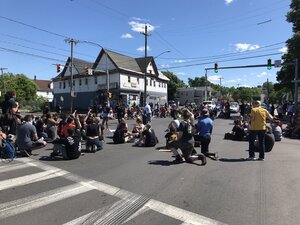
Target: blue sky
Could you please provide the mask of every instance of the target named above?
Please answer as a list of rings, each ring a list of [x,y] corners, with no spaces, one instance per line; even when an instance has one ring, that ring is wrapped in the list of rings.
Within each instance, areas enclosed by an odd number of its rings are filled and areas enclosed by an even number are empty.
[[[150,1],[140,0],[30,0],[23,1],[16,0],[0,0],[0,9],[0,67],[8,69],[3,72],[22,73],[32,79],[36,74],[37,79],[50,79],[56,76],[56,63],[64,64],[70,53],[70,45],[63,40],[67,37],[95,42],[104,47],[132,57],[144,57],[144,35],[140,34],[147,23],[150,35],[148,39],[148,55],[155,56],[157,65],[160,70],[168,70],[174,73],[185,82],[190,78],[205,75],[205,68],[213,67],[216,61],[220,67],[260,64],[266,64],[269,57],[273,60],[280,59],[285,49],[285,41],[292,36],[291,24],[286,22],[286,16],[291,0],[154,0]],[[217,73],[213,71],[208,71],[208,77],[211,82],[219,83],[221,77],[222,86],[257,86],[268,80],[275,83],[277,67],[270,70],[266,68],[247,69],[221,70]],[[94,62],[101,48],[86,43],[78,43],[74,50],[74,57],[89,61]]]

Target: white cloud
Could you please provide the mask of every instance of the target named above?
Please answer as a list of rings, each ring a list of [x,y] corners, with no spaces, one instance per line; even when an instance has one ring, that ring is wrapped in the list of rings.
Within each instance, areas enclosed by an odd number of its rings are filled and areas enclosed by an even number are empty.
[[[209,76],[208,79],[211,83],[212,82],[218,81],[219,83],[220,79],[221,78],[223,78],[221,76],[217,76],[213,75],[215,76]]]
[[[174,63],[182,63],[186,62],[186,60],[174,60]]]
[[[122,37],[120,38],[125,39],[130,39],[134,38],[131,34],[127,33],[120,36]]]
[[[287,49],[288,51],[287,47],[284,47],[279,50],[281,53],[287,53]]]
[[[228,80],[223,81],[223,83],[236,83],[241,81],[241,80],[239,77],[238,79],[234,79]]]
[[[137,47],[137,51],[144,52],[145,50],[145,46],[142,46],[138,48]],[[151,51],[151,49],[148,45],[147,47],[147,51]]]
[[[185,76],[187,74],[184,72],[177,72],[176,75],[179,76]]]
[[[259,78],[261,77],[265,77],[272,74],[268,74],[268,73],[264,71],[264,72],[259,73],[261,74],[257,74],[258,79]]]
[[[171,66],[168,64],[160,64],[160,67],[163,68],[169,68]]]
[[[254,50],[260,48],[260,46],[256,44],[252,45],[253,44],[242,43],[239,43],[235,44],[236,51],[242,52],[245,51]]]
[[[145,32],[145,26],[147,26],[147,31],[149,32],[154,31],[156,27],[152,25],[151,25],[148,23],[144,24],[146,23],[142,23],[135,21],[130,21],[129,24],[131,26],[131,30],[137,32]]]
[[[227,5],[231,4],[234,0],[225,0],[225,4]]]
[[[140,17],[133,17],[130,19],[137,21],[150,21],[148,19],[138,18]]]

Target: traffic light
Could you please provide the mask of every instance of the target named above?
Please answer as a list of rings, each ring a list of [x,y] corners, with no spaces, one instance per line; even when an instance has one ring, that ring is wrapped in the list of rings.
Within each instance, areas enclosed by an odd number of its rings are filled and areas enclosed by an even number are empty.
[[[218,64],[216,62],[214,65],[214,72],[217,73],[218,73]]]
[[[268,59],[267,64],[267,69],[270,70],[271,70],[272,66],[272,60],[270,59]]]
[[[89,75],[89,71],[88,67],[85,67],[85,75]]]
[[[112,97],[112,93],[110,92],[108,92],[107,95],[110,100]]]
[[[57,73],[60,73],[60,64],[56,64],[57,69]]]

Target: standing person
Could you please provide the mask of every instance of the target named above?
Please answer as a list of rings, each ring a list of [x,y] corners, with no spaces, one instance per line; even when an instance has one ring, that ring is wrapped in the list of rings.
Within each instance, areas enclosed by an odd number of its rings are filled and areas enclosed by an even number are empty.
[[[250,113],[250,118],[249,139],[249,157],[245,160],[252,160],[250,161],[256,160],[255,155],[254,143],[256,138],[256,136],[258,136],[259,148],[259,156],[258,160],[264,161],[265,155],[265,143],[266,123],[266,119],[268,118],[273,121],[273,118],[267,110],[261,107],[260,108],[261,103],[260,101],[256,101],[253,103],[253,107]]]
[[[110,110],[110,106],[109,108],[107,102],[104,102],[103,109],[103,115],[102,126],[105,126],[105,129],[108,130],[108,123]]]
[[[145,120],[146,124],[151,122],[152,115],[151,106],[150,107],[149,103],[146,103],[144,110],[144,114],[146,115],[146,122]]]
[[[183,121],[180,122],[180,125],[178,129],[177,136],[177,140],[168,143],[166,147],[170,148],[174,155],[176,156],[175,163],[180,163],[184,161],[184,160],[189,163],[191,163],[196,160],[201,160],[202,164],[200,165],[205,165],[206,163],[206,157],[202,154],[198,154],[192,155],[192,153],[194,149],[194,142],[193,138],[194,134],[194,127],[192,123],[190,121],[192,114],[188,109],[184,109],[183,112]],[[178,148],[182,150],[183,157],[179,154],[177,150]]]
[[[210,153],[209,150],[209,145],[211,141],[211,136],[213,128],[213,123],[212,119],[209,118],[209,112],[207,109],[203,109],[201,113],[201,118],[200,116],[198,120],[197,127],[198,135],[196,135],[197,138],[200,143],[201,149],[201,153],[208,157],[209,157],[212,159],[217,160],[217,153]]]

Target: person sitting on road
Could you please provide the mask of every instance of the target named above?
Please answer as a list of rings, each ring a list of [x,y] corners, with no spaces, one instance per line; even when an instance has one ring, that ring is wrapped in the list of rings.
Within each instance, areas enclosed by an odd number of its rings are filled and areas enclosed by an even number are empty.
[[[38,137],[36,129],[34,125],[32,125],[32,121],[33,119],[32,115],[26,115],[22,124],[17,127],[16,143],[19,149],[20,149],[24,156],[30,156],[32,151],[33,150],[45,147],[47,143],[42,139],[38,139]]]
[[[192,115],[192,114],[188,109],[184,109],[182,115],[184,120],[180,122],[180,125],[178,129],[177,136],[177,140],[175,141],[169,142],[167,147],[171,149],[176,158],[175,157],[174,163],[180,163],[185,161],[186,162],[191,163],[196,160],[201,160],[202,164],[200,165],[205,165],[206,163],[206,157],[202,154],[196,154],[192,155],[192,153],[194,149],[194,138],[193,140],[194,132],[194,126],[191,122],[190,119]],[[182,156],[178,153],[178,149],[181,149],[182,153]]]
[[[143,123],[142,119],[139,117],[137,117],[135,126],[134,127],[131,133],[132,138],[140,138],[141,134],[144,129],[145,125]]]
[[[86,132],[86,151],[89,152],[92,150],[92,145],[96,146],[96,150],[95,148],[93,152],[98,151],[103,149],[103,143],[100,139],[101,136],[102,138],[102,131],[101,127],[98,122],[96,117],[91,117],[88,121],[87,119]]]
[[[275,141],[281,141],[282,137],[281,121],[280,123],[280,121],[275,119],[271,124],[272,130],[273,135],[274,133]]]
[[[234,127],[233,127],[231,132],[227,133],[225,133],[225,135],[224,139],[226,139],[240,141],[244,140],[245,134],[244,128],[241,125],[239,121],[240,120],[235,120],[234,123]]]
[[[137,144],[138,146],[153,147],[158,143],[158,140],[152,127],[150,123],[147,123],[141,135],[139,142]]]
[[[113,141],[115,144],[119,144],[127,142],[129,134],[128,133],[128,126],[124,118],[122,118],[115,131],[113,135]]]
[[[81,140],[80,135],[77,134],[79,133],[74,131],[76,130],[72,128],[68,128],[67,131],[67,137],[54,140],[53,145],[54,143],[53,152],[49,155],[54,158],[60,155],[63,159],[68,160],[76,159],[80,157],[81,153]]]

